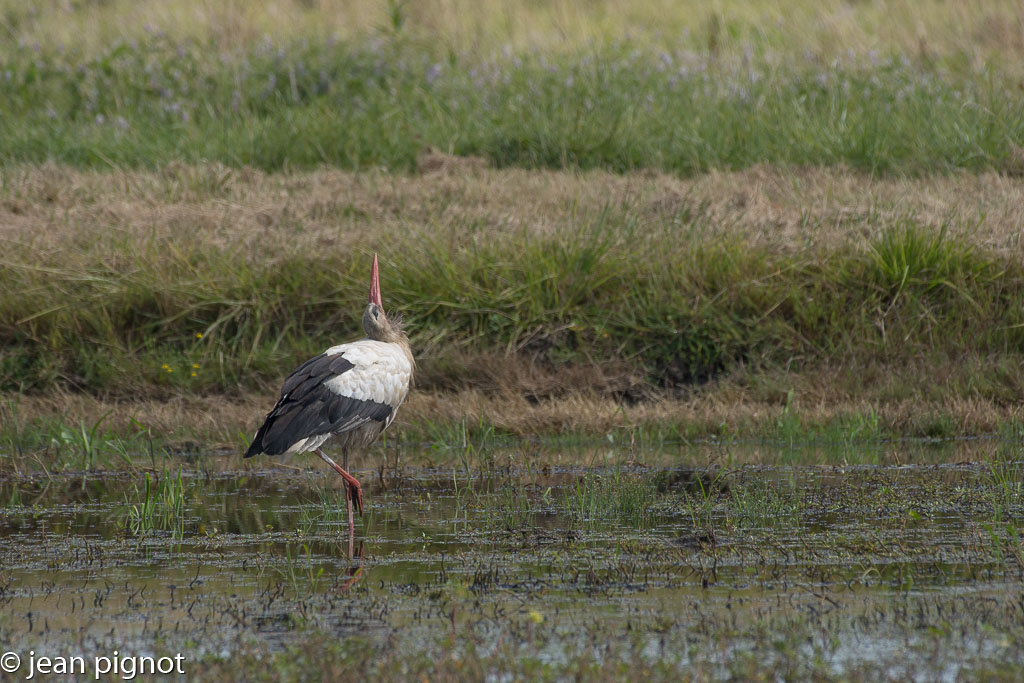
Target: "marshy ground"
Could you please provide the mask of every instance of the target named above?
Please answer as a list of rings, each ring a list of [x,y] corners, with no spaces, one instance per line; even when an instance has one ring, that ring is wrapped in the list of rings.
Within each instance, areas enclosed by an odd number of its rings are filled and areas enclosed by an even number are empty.
[[[232,457],[211,457],[205,464],[169,459],[157,471],[69,472],[4,478],[0,485],[0,636],[9,650],[72,655],[111,651],[172,655],[183,651],[189,678],[254,680],[339,675],[404,680],[413,677],[615,678],[639,674],[659,680],[714,677],[952,680],[983,675],[1012,681],[1022,672],[1024,545],[1019,530],[1024,508],[1024,472],[998,443],[907,443],[866,445],[853,450],[897,451],[920,465],[729,466],[747,446],[709,446],[650,451],[592,448],[563,453],[538,447],[526,460],[519,451],[490,447],[433,468],[402,466],[399,454],[388,454],[393,467],[358,472],[368,484],[368,508],[358,532],[356,557],[349,558],[342,494],[331,477],[320,470],[270,468],[240,471]],[[779,461],[808,459],[798,448],[771,446]],[[957,457],[991,464],[944,464]],[[588,467],[558,464],[565,459],[594,463]]]
[[[1021,541],[1024,422],[1024,96],[1020,2],[822,2],[560,2],[283,0],[272,2],[0,0],[0,644],[22,655],[185,654],[189,680],[609,679],[1019,680],[1024,672],[1024,548]],[[418,362],[417,384],[382,444],[353,460],[369,504],[350,555],[337,481],[305,460],[239,459],[289,369],[357,333],[370,253],[379,252],[385,307],[404,315]]]

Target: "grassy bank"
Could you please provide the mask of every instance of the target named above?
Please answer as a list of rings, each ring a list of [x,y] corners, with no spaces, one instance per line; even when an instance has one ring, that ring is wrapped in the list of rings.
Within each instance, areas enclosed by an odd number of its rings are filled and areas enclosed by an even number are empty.
[[[304,209],[332,213],[323,230],[305,233],[306,219],[292,203],[311,176],[300,176],[275,200],[250,193],[254,186],[213,169],[172,169],[164,175],[105,175],[107,197],[126,201],[137,192],[130,183],[157,183],[155,197],[197,182],[214,204],[229,202],[236,190],[253,202],[273,201],[241,227],[214,220],[204,231],[171,219],[165,232],[125,214],[130,226],[110,230],[112,205],[93,196],[94,228],[56,218],[53,230],[12,238],[0,274],[4,385],[6,391],[41,391],[63,386],[113,396],[164,395],[180,391],[222,393],[270,386],[296,361],[358,331],[371,249],[381,251],[386,302],[404,315],[423,363],[421,388],[496,387],[503,380],[492,359],[552,370],[585,366],[620,380],[604,389],[635,401],[658,389],[675,392],[733,373],[780,367],[796,370],[820,362],[904,364],[911,361],[999,357],[1012,365],[1024,350],[1024,273],[1017,248],[992,249],[976,241],[972,218],[949,216],[933,224],[908,216],[891,219],[855,216],[846,230],[863,234],[827,246],[743,238],[743,229],[722,229],[703,207],[671,194],[639,207],[626,195],[618,205],[599,200],[582,212],[563,206],[566,223],[548,232],[507,225],[495,232],[459,208],[452,193],[475,182],[473,173],[452,184],[422,182],[418,189],[438,193],[434,218],[418,224],[400,220],[375,226],[356,201],[322,205],[314,199]],[[1013,396],[1012,375],[995,362],[991,380],[973,388],[984,396]],[[53,211],[27,199],[10,201],[16,212]],[[599,389],[600,378],[579,377],[574,384]],[[67,201],[86,206],[91,200],[80,193]],[[179,207],[165,198],[165,211]]]
[[[421,366],[415,399],[406,408],[406,440],[431,440],[454,424],[486,434],[643,432],[677,438],[837,434],[938,436],[1016,430],[1022,389],[1019,368],[1024,350],[1024,278],[1018,240],[1020,184],[992,175],[914,180],[873,179],[842,171],[759,168],[689,180],[648,174],[627,176],[487,170],[459,159],[439,157],[436,171],[409,177],[329,171],[271,175],[216,166],[169,166],[158,172],[81,172],[59,167],[9,170],[4,176],[5,246],[0,305],[2,389],[20,411],[19,429],[47,433],[35,418],[63,414],[74,428],[113,415],[123,432],[133,433],[132,415],[159,432],[237,446],[291,367],[332,343],[357,336],[371,250],[381,251],[385,303],[405,315]]]
[[[156,32],[141,40],[118,43],[94,54],[27,43],[0,53],[0,163],[56,161],[81,166],[159,166],[172,161],[209,161],[267,169],[324,164],[360,169],[380,166],[399,171],[414,169],[418,153],[428,145],[458,155],[478,155],[495,166],[602,168],[620,171],[650,167],[685,174],[766,162],[807,165],[843,164],[875,172],[924,173],[962,168],[1023,171],[1024,103],[1010,64],[992,60],[978,65],[966,54],[934,58],[916,53],[860,51],[829,59],[773,52],[753,53],[738,61],[721,59],[713,50],[653,49],[646,42],[602,42],[569,54],[521,52],[489,57],[451,51],[400,34],[354,41],[264,42],[227,52],[203,42],[176,42]]]

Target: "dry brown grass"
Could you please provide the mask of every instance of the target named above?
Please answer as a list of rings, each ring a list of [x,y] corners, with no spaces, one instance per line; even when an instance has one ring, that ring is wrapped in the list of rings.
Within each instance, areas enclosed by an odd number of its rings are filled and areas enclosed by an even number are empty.
[[[477,376],[447,390],[412,391],[388,437],[402,441],[416,440],[436,427],[491,425],[501,432],[524,437],[570,433],[600,437],[609,432],[635,429],[703,438],[712,435],[748,437],[777,434],[778,423],[788,414],[805,434],[873,416],[883,433],[934,437],[936,421],[944,421],[943,434],[991,434],[1005,425],[1024,423],[1024,374],[1001,396],[979,397],[967,387],[983,383],[993,363],[988,359],[970,355],[944,363],[922,358],[915,363],[804,367],[799,373],[779,369],[750,374],[739,372],[693,388],[683,397],[623,397],[629,379],[595,367],[554,369],[531,365],[523,358],[467,358],[468,374]],[[172,443],[202,441],[205,447],[239,448],[273,404],[274,396],[251,392],[228,396],[176,395],[167,399],[111,400],[79,393],[58,392],[43,396],[0,396],[0,412],[8,428],[29,429],[36,420],[58,417],[63,423],[90,425],[100,420],[118,432],[134,432],[133,419]]]
[[[785,401],[759,389],[751,390],[727,381],[696,391],[687,399],[672,399],[628,405],[607,397],[570,392],[555,400],[533,403],[511,392],[494,395],[470,389],[452,393],[412,393],[387,438],[404,442],[418,439],[432,425],[492,425],[503,433],[528,436],[574,433],[598,438],[607,433],[637,430],[670,435],[674,432],[696,438],[718,435],[743,438],[777,434],[777,424],[784,419]],[[254,432],[266,411],[272,406],[273,397],[263,395],[178,397],[169,400],[109,401],[85,395],[64,393],[46,396],[5,397],[17,403],[16,413],[4,415],[9,427],[29,428],[34,420],[59,418],[67,424],[92,424],[102,419],[105,426],[124,433],[134,432],[134,419],[171,446],[201,442],[203,449],[220,447],[242,451],[244,438]],[[833,395],[830,382],[843,372],[827,371],[778,378],[779,386],[797,389],[789,412],[798,416],[803,433],[813,435],[815,429],[845,424],[874,414],[885,433],[931,436],[937,419],[959,434],[995,433],[1003,424],[1024,422],[1024,408],[1017,402],[918,396],[895,399],[877,395],[846,396],[841,388]],[[366,456],[356,456],[356,466],[368,466]]]
[[[841,169],[783,169],[767,166],[684,179],[664,174],[506,170],[485,169],[477,159],[461,163],[456,158],[436,155],[424,161],[425,173],[409,176],[373,172],[355,173],[331,169],[280,174],[218,166],[171,165],[159,171],[80,171],[50,166],[0,171],[0,241],[6,252],[28,250],[42,263],[59,256],[61,261],[100,258],[111,243],[199,240],[213,248],[237,251],[240,258],[268,259],[272,254],[386,245],[391,237],[416,228],[429,233],[455,225],[454,238],[470,240],[489,239],[498,234],[544,235],[593,221],[603,210],[634,221],[639,232],[663,237],[679,230],[700,231],[700,236],[737,238],[774,251],[860,244],[901,219],[912,217],[923,225],[944,226],[995,252],[1019,252],[1024,224],[1024,179],[990,173],[921,178],[875,178]]]

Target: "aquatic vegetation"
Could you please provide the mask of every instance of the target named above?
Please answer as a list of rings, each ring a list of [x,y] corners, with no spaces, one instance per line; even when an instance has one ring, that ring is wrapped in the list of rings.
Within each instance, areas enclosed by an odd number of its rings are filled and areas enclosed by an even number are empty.
[[[987,462],[988,471],[994,484],[994,503],[1003,508],[1019,508],[1024,502],[1024,465],[1018,460],[1011,459],[1007,453],[996,452]]]
[[[793,488],[792,484],[776,481],[750,482],[743,484],[730,486],[731,501],[728,507],[730,518],[730,523],[740,528],[772,526],[791,523],[799,509],[801,496]]]
[[[501,486],[490,486],[481,470],[453,477],[450,469],[405,473],[402,485],[387,492],[391,523],[368,518],[354,558],[331,525],[315,524],[297,541],[293,532],[305,509],[317,520],[330,493],[305,472],[223,473],[188,489],[186,471],[148,479],[148,489],[122,476],[93,475],[83,492],[77,475],[0,479],[0,500],[12,501],[0,516],[0,624],[9,647],[69,646],[84,639],[104,646],[114,632],[136,649],[182,651],[189,666],[250,680],[264,673],[355,671],[384,680],[451,666],[451,673],[512,671],[525,677],[616,676],[620,665],[665,681],[696,670],[741,677],[767,672],[860,680],[892,669],[930,678],[947,671],[967,678],[992,669],[994,652],[1006,677],[1024,670],[1018,601],[1024,575],[1020,504],[993,506],[1016,475],[993,475],[988,465],[748,468],[647,470],[574,468],[548,473],[509,469]],[[157,530],[162,509],[183,517],[186,498],[194,496],[196,524],[178,525],[171,544]],[[125,544],[121,512],[127,500],[153,527]],[[518,509],[533,512],[506,525],[493,523]],[[40,529],[62,532],[39,544]],[[247,658],[253,643],[260,644],[261,660]],[[508,508],[513,498],[526,500],[524,507]],[[964,637],[979,645],[965,653]],[[150,626],[132,632],[140,619]]]
[[[165,470],[154,485],[149,472],[145,472],[144,487],[141,492],[135,483],[134,495],[131,499],[125,494],[125,509],[124,528],[134,534],[144,534],[155,530],[170,531],[176,537],[180,538],[184,532],[184,506],[185,496],[181,467],[174,476]]]
[[[498,488],[496,501],[487,506],[489,510],[494,509],[498,527],[510,532],[526,530],[534,526],[536,518],[535,504],[523,488],[509,482]]]
[[[298,552],[293,555],[293,549],[291,544],[286,544],[284,550],[284,561],[283,566],[274,566],[275,571],[283,578],[287,580],[295,595],[300,596],[315,595],[321,588],[325,570],[323,566],[315,567],[312,552],[308,544],[302,544]]]
[[[582,477],[564,493],[564,504],[572,519],[584,524],[592,524],[599,521],[613,520],[635,528],[646,528],[653,522],[656,487],[656,481],[651,477],[625,471],[620,467],[607,472],[591,472]]]
[[[334,527],[339,534],[347,530],[347,510],[344,489],[332,487],[330,482],[318,476],[315,482],[310,489],[311,497],[301,508],[299,512],[299,527],[305,535],[311,534],[323,525]]]

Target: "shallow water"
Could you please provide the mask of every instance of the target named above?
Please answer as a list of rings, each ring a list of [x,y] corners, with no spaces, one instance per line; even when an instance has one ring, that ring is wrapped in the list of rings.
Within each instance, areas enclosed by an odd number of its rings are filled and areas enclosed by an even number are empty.
[[[0,483],[0,637],[8,649],[90,657],[98,652],[185,653],[189,661],[299,644],[313,631],[430,656],[472,644],[475,654],[512,643],[545,665],[567,667],[579,656],[640,657],[725,676],[737,658],[752,657],[785,673],[793,660],[812,659],[816,668],[839,675],[868,666],[894,677],[955,679],[983,661],[1020,659],[1024,574],[1018,529],[1024,503],[1019,464],[930,466],[748,467],[726,471],[634,467],[461,470],[406,470],[386,476],[358,472],[367,484],[367,508],[350,551],[341,490],[322,471],[182,472],[178,502],[166,481],[176,482],[176,471],[151,475],[149,516],[130,513],[146,507],[145,474],[70,474],[12,478]],[[605,653],[605,644],[629,641],[629,652]]]

